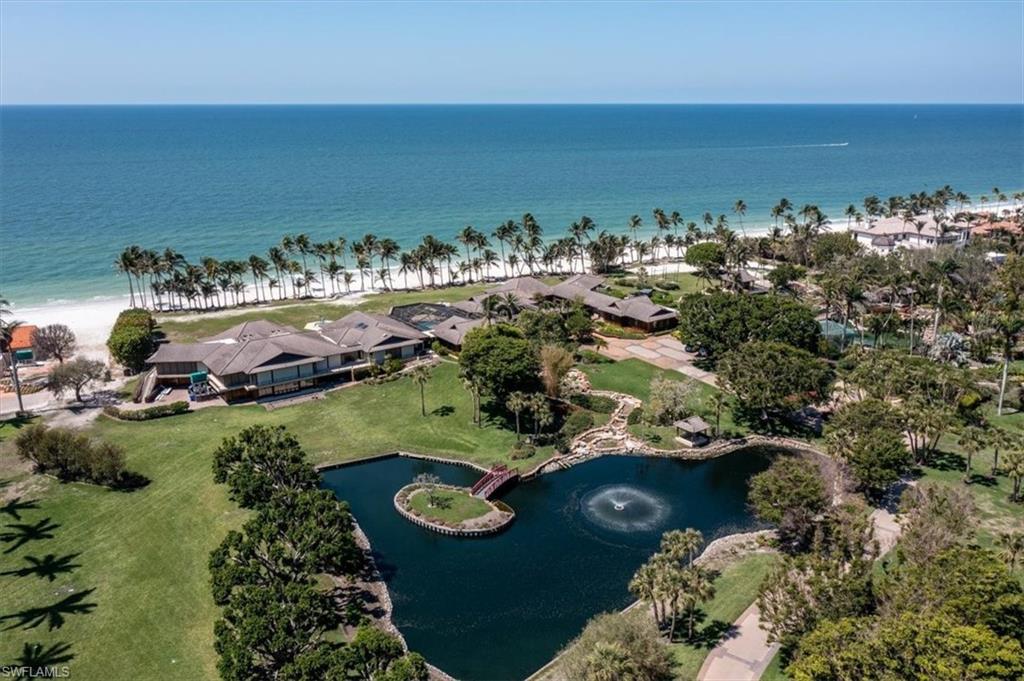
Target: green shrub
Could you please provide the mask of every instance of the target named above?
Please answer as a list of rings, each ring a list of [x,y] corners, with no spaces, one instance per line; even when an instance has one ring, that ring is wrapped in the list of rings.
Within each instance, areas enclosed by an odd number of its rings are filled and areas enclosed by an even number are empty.
[[[594,427],[594,418],[590,412],[582,410],[572,412],[567,418],[560,429],[559,434],[569,441],[578,435]]]
[[[655,287],[662,290],[667,291],[672,291],[679,290],[681,286],[677,282],[670,280],[660,280],[655,282]]]
[[[512,449],[509,457],[514,460],[520,460],[533,457],[536,452],[536,447],[531,443],[524,441],[520,441],[515,444]]]
[[[144,328],[151,332],[156,326],[155,320],[150,312],[144,309],[126,309],[121,312],[115,322],[114,328],[130,326]]]
[[[115,322],[107,342],[107,346],[115,360],[123,366],[133,371],[141,371],[145,364],[145,361],[154,350],[153,330],[156,322],[148,311],[139,309],[129,309],[121,312]]]
[[[616,401],[609,397],[601,395],[581,394],[576,394],[569,397],[570,402],[578,406],[596,413],[607,414],[611,414],[615,409],[617,405]]]
[[[40,423],[25,428],[15,437],[15,446],[19,457],[32,463],[37,472],[53,474],[62,481],[83,480],[115,488],[127,488],[140,486],[148,482],[143,477],[125,470],[123,448],[110,443],[94,441],[78,432],[64,428],[52,428]]]
[[[643,332],[630,330],[618,325],[605,322],[601,322],[596,331],[598,334],[611,337],[632,340],[643,340],[646,336]]]
[[[382,365],[382,368],[385,374],[390,375],[396,374],[397,372],[401,371],[404,365],[400,359],[396,358],[387,358]]]
[[[586,364],[606,364],[614,362],[610,358],[606,357],[595,351],[585,349],[581,349],[578,353],[579,361]]]
[[[431,351],[440,356],[445,356],[449,354],[449,351],[439,340],[435,339],[431,344]]]
[[[189,412],[190,408],[188,401],[176,401],[167,404],[163,404],[137,410],[126,410],[111,406],[104,407],[103,411],[105,415],[121,420],[134,421],[142,421],[185,413]]]
[[[644,418],[644,412],[643,407],[637,407],[632,411],[631,411],[627,417],[627,425],[636,425],[642,423]]]

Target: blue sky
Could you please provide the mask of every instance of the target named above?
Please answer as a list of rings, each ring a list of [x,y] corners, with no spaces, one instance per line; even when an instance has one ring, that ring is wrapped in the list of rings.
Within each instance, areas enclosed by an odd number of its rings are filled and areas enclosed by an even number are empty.
[[[605,3],[411,3],[19,2],[0,2],[0,103],[102,103],[633,102],[1024,102],[1024,1],[1001,2]]]

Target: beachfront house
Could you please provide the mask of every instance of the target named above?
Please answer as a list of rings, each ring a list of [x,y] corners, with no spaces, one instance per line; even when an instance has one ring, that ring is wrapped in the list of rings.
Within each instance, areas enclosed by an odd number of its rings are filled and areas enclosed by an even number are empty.
[[[390,358],[408,360],[423,352],[424,333],[385,316],[356,312],[334,322],[326,323],[304,331],[263,320],[245,322],[196,343],[163,343],[147,361],[154,369],[156,383],[169,386],[190,384],[200,380],[207,383],[226,401],[263,398],[310,388],[326,382],[334,383],[354,380],[359,373]]]
[[[550,286],[532,277],[519,277],[511,279],[467,301],[452,305],[468,314],[476,316],[481,313],[484,300],[492,296],[513,297],[521,309],[534,309],[544,301],[578,302],[591,313],[611,322],[649,332],[655,332],[671,328],[678,323],[678,314],[671,308],[655,304],[648,296],[639,294],[624,298],[618,298],[597,290],[604,286],[604,278],[596,275],[580,274],[571,277],[560,283]]]
[[[885,253],[897,248],[932,248],[936,246],[948,244],[960,247],[967,243],[972,226],[967,221],[947,220],[936,221],[931,214],[913,216],[895,216],[880,219],[872,223],[860,223],[851,227],[849,231],[855,238],[858,243],[872,250]]]

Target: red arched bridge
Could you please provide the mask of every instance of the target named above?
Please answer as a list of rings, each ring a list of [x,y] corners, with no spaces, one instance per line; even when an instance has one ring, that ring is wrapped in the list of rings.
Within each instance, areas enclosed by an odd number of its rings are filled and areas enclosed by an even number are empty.
[[[471,494],[476,497],[484,499],[488,499],[502,487],[513,480],[518,479],[519,472],[509,469],[505,464],[498,464],[491,469],[471,487]]]

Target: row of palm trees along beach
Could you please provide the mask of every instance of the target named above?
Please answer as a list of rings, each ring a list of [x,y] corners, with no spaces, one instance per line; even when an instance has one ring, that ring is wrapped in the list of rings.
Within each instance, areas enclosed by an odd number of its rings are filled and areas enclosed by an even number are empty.
[[[192,263],[171,247],[159,252],[134,245],[126,247],[114,260],[114,268],[128,280],[131,305],[164,310],[203,310],[292,298],[327,297],[349,292],[396,288],[396,277],[402,277],[401,288],[426,288],[523,275],[604,272],[614,268],[680,258],[691,245],[705,240],[721,243],[727,257],[727,270],[740,271],[751,257],[775,258],[784,242],[797,265],[813,239],[833,223],[816,205],[806,204],[798,209],[785,197],[770,210],[771,226],[763,233],[748,237],[743,220],[748,210],[744,200],[737,200],[731,209],[741,234],[733,230],[728,215],[705,212],[699,222],[685,220],[679,212],[653,208],[652,219],[657,232],[648,240],[637,238],[645,220],[633,214],[621,235],[601,229],[586,215],[571,224],[561,237],[545,240],[542,228],[531,214],[501,223],[489,234],[467,225],[449,242],[428,234],[413,248],[403,249],[395,239],[368,234],[351,242],[346,236],[317,243],[308,234],[286,235],[263,255],[253,254],[245,260],[218,260],[207,255]],[[854,224],[872,226],[880,217],[901,217],[912,224],[915,216],[930,214],[941,228],[949,219],[962,217],[972,203],[970,196],[946,186],[938,190],[882,199],[875,195],[864,198],[861,209],[851,203],[844,211],[847,229]],[[989,217],[994,218],[997,206],[1024,207],[1024,191],[1008,195],[993,187]],[[978,209],[985,211],[991,197],[981,195]]]

